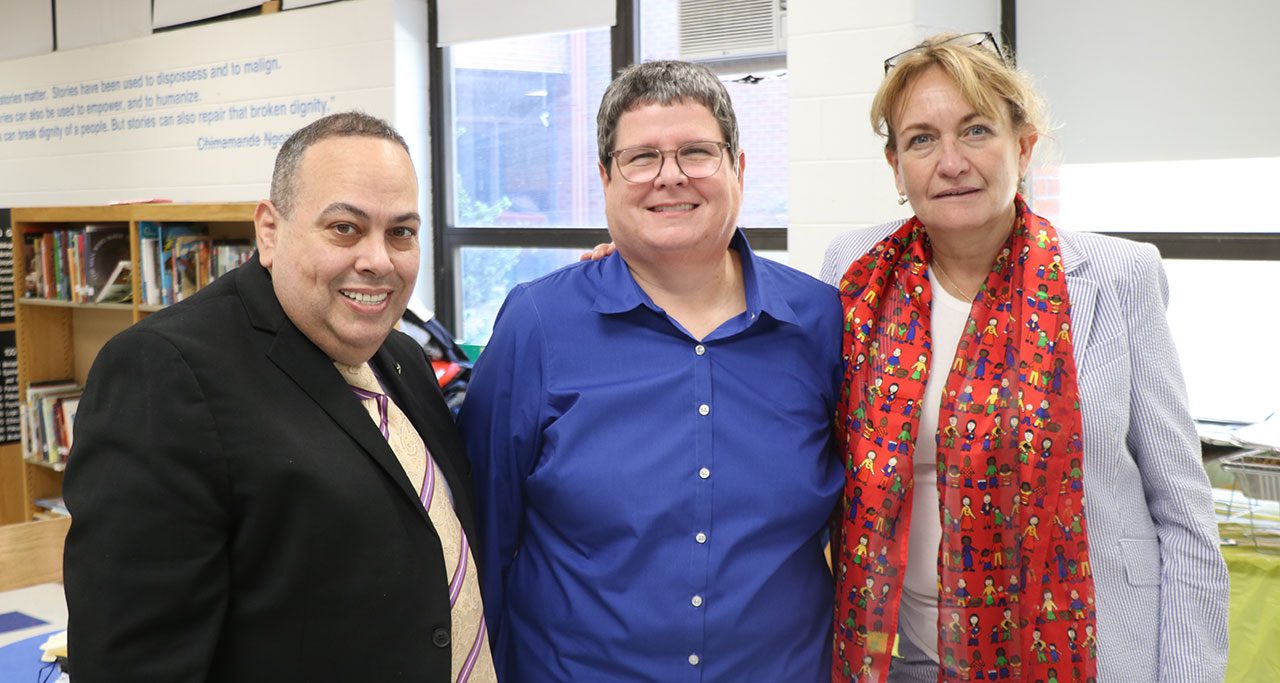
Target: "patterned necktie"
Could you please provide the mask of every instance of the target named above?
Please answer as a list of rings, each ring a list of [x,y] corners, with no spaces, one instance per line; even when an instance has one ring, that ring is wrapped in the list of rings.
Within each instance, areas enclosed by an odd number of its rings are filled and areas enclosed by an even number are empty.
[[[457,683],[497,681],[489,646],[474,561],[467,538],[454,511],[450,493],[442,472],[431,456],[416,429],[396,404],[385,393],[368,363],[352,367],[335,362],[336,367],[355,393],[389,444],[413,485],[440,538],[449,582],[452,630],[452,675]]]

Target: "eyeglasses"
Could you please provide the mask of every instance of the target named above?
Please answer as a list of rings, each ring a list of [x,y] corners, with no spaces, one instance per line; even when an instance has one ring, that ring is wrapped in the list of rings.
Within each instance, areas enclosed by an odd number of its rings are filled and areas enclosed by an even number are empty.
[[[974,32],[957,36],[939,43],[917,46],[894,55],[884,60],[884,69],[886,74],[904,58],[917,53],[921,53],[937,47],[951,45],[960,47],[973,48],[982,47],[994,53],[1007,68],[1009,66],[993,35],[989,32]]]
[[[728,147],[728,143],[711,141],[699,141],[685,144],[673,150],[662,150],[650,147],[632,147],[613,151],[608,155],[616,161],[618,169],[624,179],[632,183],[644,183],[653,181],[660,174],[667,155],[671,153],[680,171],[687,177],[693,179],[706,178],[716,173],[722,162],[723,152]]]

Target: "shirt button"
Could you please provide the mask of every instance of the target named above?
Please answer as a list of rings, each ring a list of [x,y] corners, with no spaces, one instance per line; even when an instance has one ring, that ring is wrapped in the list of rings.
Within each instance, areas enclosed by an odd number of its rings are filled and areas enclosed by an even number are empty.
[[[710,410],[710,406],[706,404],[702,404],[698,407],[698,411],[700,415],[705,416],[709,414]]]
[[[707,479],[711,476],[711,471],[706,467],[702,467],[698,472],[699,477],[702,479]]]
[[[700,662],[700,657],[696,654],[690,654],[688,658],[688,662],[693,666],[698,666]]]
[[[703,532],[698,532],[695,536],[696,543],[703,544],[707,541],[707,534]]]
[[[441,627],[435,629],[432,634],[432,643],[439,648],[444,648],[449,646],[451,642],[450,634],[447,629]]]
[[[702,596],[698,595],[694,595],[691,599],[691,603],[694,607],[698,607],[702,606],[703,602]]]
[[[704,355],[706,352],[705,346],[701,344],[695,345],[695,353],[700,356]]]

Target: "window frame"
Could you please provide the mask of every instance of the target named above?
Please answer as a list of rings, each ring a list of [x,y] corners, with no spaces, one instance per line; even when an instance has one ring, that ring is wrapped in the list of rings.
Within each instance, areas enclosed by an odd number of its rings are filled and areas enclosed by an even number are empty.
[[[1280,232],[1243,233],[1239,232],[1156,232],[1134,231],[1106,231],[1101,234],[1152,244],[1159,249],[1162,259],[1246,261],[1261,260],[1280,261]],[[1017,15],[1016,0],[1001,0],[1001,31],[1004,43],[1017,59]]]
[[[435,316],[448,329],[458,331],[461,314],[461,251],[470,247],[543,248],[580,248],[584,250],[611,240],[606,227],[497,227],[454,224],[452,171],[455,151],[453,137],[448,134],[448,114],[451,110],[448,55],[438,43],[437,28],[437,2],[430,0],[429,5],[429,38],[430,44],[428,90],[432,206],[431,210],[433,250],[432,256]],[[639,60],[638,0],[617,0],[616,23],[610,30],[611,48],[611,73],[615,74]],[[750,228],[743,227],[754,250],[787,250],[787,227]]]

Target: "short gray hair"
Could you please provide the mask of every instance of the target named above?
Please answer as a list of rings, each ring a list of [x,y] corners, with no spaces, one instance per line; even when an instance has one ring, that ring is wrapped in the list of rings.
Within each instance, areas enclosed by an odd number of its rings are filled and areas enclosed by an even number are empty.
[[[738,125],[729,94],[720,79],[707,67],[683,61],[666,60],[647,62],[630,66],[621,72],[606,89],[597,116],[597,137],[599,161],[611,178],[611,154],[615,142],[618,122],[623,114],[638,107],[651,104],[669,105],[681,102],[695,102],[705,106],[718,122],[723,138],[727,144],[731,163],[735,169],[739,152]]]
[[[283,216],[289,217],[298,187],[298,170],[305,151],[311,146],[327,138],[361,136],[382,139],[398,144],[408,155],[409,149],[403,137],[385,120],[357,111],[351,111],[332,114],[321,118],[296,131],[283,143],[276,157],[270,191],[270,201]]]

